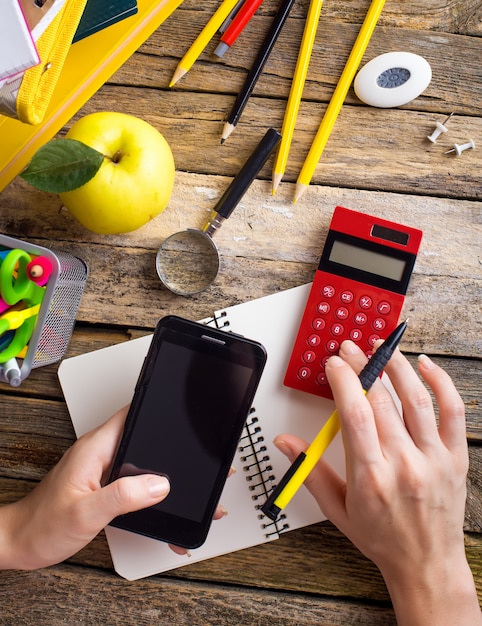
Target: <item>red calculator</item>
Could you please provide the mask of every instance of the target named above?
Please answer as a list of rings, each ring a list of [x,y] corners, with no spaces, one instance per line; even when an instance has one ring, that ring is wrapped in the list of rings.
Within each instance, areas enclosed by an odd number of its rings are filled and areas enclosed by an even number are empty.
[[[346,339],[351,339],[370,357],[375,341],[386,338],[397,325],[404,300],[422,237],[422,231],[338,206],[334,212],[320,262],[313,282],[284,380],[286,386],[329,398],[333,397],[325,373],[324,367],[328,358],[337,353],[341,342]]]

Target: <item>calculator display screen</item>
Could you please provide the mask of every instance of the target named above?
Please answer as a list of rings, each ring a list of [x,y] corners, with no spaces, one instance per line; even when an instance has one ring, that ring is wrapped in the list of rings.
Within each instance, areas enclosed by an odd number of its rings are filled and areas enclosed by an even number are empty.
[[[359,270],[397,281],[401,281],[406,267],[406,262],[402,259],[396,258],[371,250],[364,249],[348,243],[336,240],[333,243],[329,257],[329,261],[333,262]]]

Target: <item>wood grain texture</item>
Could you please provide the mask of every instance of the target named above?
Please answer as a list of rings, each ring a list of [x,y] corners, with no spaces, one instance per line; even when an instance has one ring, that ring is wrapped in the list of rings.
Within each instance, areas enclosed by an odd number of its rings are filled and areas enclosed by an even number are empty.
[[[31,574],[6,574],[1,583],[4,602],[1,618],[16,624],[60,625],[65,623],[66,613],[70,623],[124,625],[144,625],[159,624],[228,626],[256,624],[260,626],[315,625],[325,624],[346,625],[346,619],[355,620],[358,625],[391,626],[395,624],[393,613],[389,608],[377,607],[341,600],[306,597],[257,589],[217,586],[193,582],[188,587],[180,581],[163,579],[150,579],[130,584],[92,570],[86,570],[83,577],[82,598],[80,603],[77,590],[78,571],[71,566],[65,565]],[[29,591],[29,602],[15,612],[11,609],[27,587]]]
[[[403,313],[411,318],[402,348],[413,365],[419,352],[426,352],[452,376],[465,402],[470,463],[464,526],[467,555],[482,602],[482,418],[480,394],[482,339],[481,297],[482,293],[480,147],[482,140],[482,6],[479,0],[387,0],[361,64],[387,51],[406,50],[424,56],[432,68],[432,81],[423,94],[400,108],[381,110],[362,105],[351,88],[308,190],[295,206],[292,201],[296,178],[371,1],[325,1],[285,176],[276,196],[271,196],[271,159],[216,237],[223,263],[216,284],[198,296],[180,299],[161,288],[153,263],[159,243],[172,232],[202,225],[215,203],[268,127],[281,127],[309,0],[297,0],[233,135],[220,146],[222,126],[279,5],[279,0],[265,0],[233,49],[220,61],[212,53],[217,42],[212,41],[186,76],[172,90],[167,87],[177,63],[219,4],[219,0],[187,0],[140,48],[58,134],[63,136],[78,118],[94,111],[116,110],[142,117],[164,133],[173,150],[177,173],[173,197],[164,213],[136,232],[119,236],[98,236],[82,228],[63,207],[56,196],[37,191],[17,177],[0,195],[0,232],[76,254],[89,263],[90,273],[67,356],[80,354],[151,333],[160,316],[172,313],[199,320],[222,308],[310,281],[316,268],[333,209],[337,204],[422,228],[424,236]],[[348,625],[392,626],[396,623],[385,585],[378,571],[329,521],[287,533],[279,540],[129,584],[115,574],[104,533],[66,563],[36,572],[0,572],[1,624],[99,624],[252,625]],[[57,378],[57,364],[35,370],[18,390],[0,384],[0,506],[27,494],[58,460],[75,438]],[[455,142],[462,143],[472,136],[477,148],[458,157],[444,154]],[[448,132],[432,145],[425,137],[453,111]]]

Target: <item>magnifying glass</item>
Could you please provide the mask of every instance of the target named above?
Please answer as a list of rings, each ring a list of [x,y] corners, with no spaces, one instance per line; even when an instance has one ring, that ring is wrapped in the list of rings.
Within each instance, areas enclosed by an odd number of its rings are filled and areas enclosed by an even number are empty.
[[[216,278],[220,267],[220,258],[218,249],[213,239],[214,234],[231,214],[281,139],[281,135],[274,129],[270,127],[236,176],[216,204],[209,219],[202,229],[189,229],[172,234],[161,244],[156,257],[156,269],[161,282],[173,293],[186,296],[198,293],[209,287]]]

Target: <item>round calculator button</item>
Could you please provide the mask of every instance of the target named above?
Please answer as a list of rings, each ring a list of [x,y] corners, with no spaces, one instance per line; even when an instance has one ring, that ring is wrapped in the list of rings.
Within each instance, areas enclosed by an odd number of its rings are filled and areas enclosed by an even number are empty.
[[[384,330],[386,325],[385,319],[381,318],[377,318],[372,322],[372,326],[374,330],[379,331],[379,332]]]
[[[320,385],[325,385],[329,382],[328,381],[326,374],[323,372],[321,372],[317,374],[316,378],[316,382]]]
[[[351,340],[357,342],[361,340],[363,336],[362,331],[359,329],[355,329],[357,328],[350,330],[349,336]]]
[[[376,341],[377,341],[380,339],[379,335],[375,334],[373,334],[368,337],[368,344],[373,347]]]
[[[327,352],[334,353],[338,351],[339,347],[339,342],[335,340],[329,340],[325,345]]]
[[[325,320],[321,318],[315,318],[312,323],[312,326],[315,331],[320,331],[324,329],[326,324]]]
[[[330,355],[326,355],[322,358],[321,363],[322,367],[324,368],[330,357]]]
[[[309,367],[304,366],[298,369],[298,376],[301,380],[305,380],[309,379],[311,375],[311,371]]]
[[[341,301],[346,304],[350,304],[353,300],[354,296],[353,292],[346,290],[341,293],[340,298]]]
[[[330,285],[325,285],[322,289],[320,294],[327,298],[331,298],[335,296],[336,291],[334,287]]]
[[[362,312],[358,312],[354,317],[354,321],[358,326],[362,326],[366,324],[368,319],[366,314]]]
[[[302,358],[305,363],[311,363],[315,360],[316,356],[315,352],[311,350],[308,350],[303,353]]]
[[[313,334],[309,336],[307,340],[308,345],[312,347],[315,347],[319,345],[321,340],[320,339],[319,335]]]
[[[329,303],[325,302],[321,302],[317,305],[317,309],[320,314],[325,315],[329,313],[331,308]]]
[[[391,310],[391,306],[389,302],[385,301],[381,301],[377,306],[377,310],[380,314],[384,315],[388,315],[389,314]]]
[[[345,307],[338,307],[336,311],[335,310],[335,315],[338,319],[342,320],[346,320],[349,316],[349,312],[347,308]]]
[[[365,296],[361,296],[359,300],[359,304],[360,308],[367,310],[367,309],[371,308],[371,307],[373,303],[372,299],[370,296],[364,295]]]
[[[338,337],[342,335],[344,331],[344,329],[343,325],[339,323],[336,323],[331,326],[331,332],[333,335]]]

